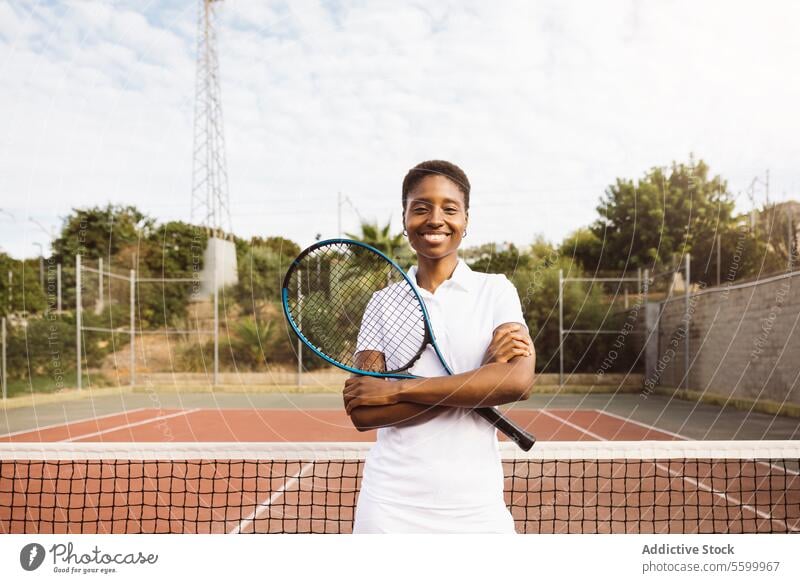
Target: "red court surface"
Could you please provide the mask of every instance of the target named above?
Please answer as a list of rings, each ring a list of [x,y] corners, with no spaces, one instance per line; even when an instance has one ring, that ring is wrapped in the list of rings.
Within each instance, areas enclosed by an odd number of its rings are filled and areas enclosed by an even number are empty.
[[[301,454],[295,459],[251,459],[239,455],[209,459],[123,459],[21,460],[0,463],[0,533],[151,533],[350,532],[362,472],[364,447],[375,439],[375,432],[357,432],[342,410],[236,409],[140,409],[120,414],[1,436],[0,442],[21,444],[52,443],[95,445],[120,443],[163,444],[186,442],[248,443],[355,442],[353,459],[310,459]],[[796,459],[771,461],[526,459],[504,461],[506,499],[518,532],[568,533],[755,532],[800,532],[800,483]],[[683,440],[678,436],[599,410],[512,410],[510,417],[536,435],[540,442],[655,441]]]
[[[0,437],[0,442],[296,442],[370,442],[375,440],[375,431],[361,432],[356,430],[343,410],[243,409],[140,409],[133,411],[80,422],[54,426]],[[548,409],[510,411],[509,417],[543,441],[620,440],[675,440],[675,435],[595,410],[573,411]]]

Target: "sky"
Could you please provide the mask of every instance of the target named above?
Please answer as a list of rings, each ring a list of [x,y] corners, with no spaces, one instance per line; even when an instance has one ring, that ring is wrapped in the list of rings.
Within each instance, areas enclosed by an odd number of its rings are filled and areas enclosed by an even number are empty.
[[[800,73],[799,2],[473,1],[274,1],[226,0],[219,5],[218,43],[232,226],[239,237],[284,235],[305,246],[316,236],[338,236],[338,193],[342,193],[342,230],[357,231],[360,218],[401,226],[400,186],[407,169],[426,159],[448,159],[464,168],[472,184],[468,245],[507,240],[524,246],[540,235],[554,242],[594,220],[604,189],[618,177],[640,178],[650,167],[688,161],[691,152],[727,180],[741,211],[751,210],[746,191],[757,177],[754,192],[759,205],[766,199],[765,174],[769,169],[769,200],[800,199]],[[0,1],[0,249],[17,257],[35,257],[72,208],[131,203],[160,221],[190,218],[197,1]]]

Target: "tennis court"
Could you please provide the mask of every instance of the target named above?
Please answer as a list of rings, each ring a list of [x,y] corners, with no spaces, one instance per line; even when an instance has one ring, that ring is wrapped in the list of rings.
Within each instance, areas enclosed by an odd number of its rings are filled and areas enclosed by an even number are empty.
[[[294,397],[293,406],[259,408],[202,406],[202,399],[183,399],[189,406],[171,408],[131,407],[118,412],[88,411],[79,403],[61,406],[65,423],[51,422],[59,407],[41,408],[39,421],[27,428],[4,432],[0,441],[0,533],[249,533],[254,532],[349,533],[365,456],[375,432],[358,433],[331,400]],[[680,433],[645,423],[633,415],[591,407],[591,399],[582,399],[584,408],[514,408],[509,417],[538,436],[539,444],[526,454],[505,441],[501,447],[506,478],[506,499],[520,533],[800,532],[800,447],[791,440],[695,441]]]

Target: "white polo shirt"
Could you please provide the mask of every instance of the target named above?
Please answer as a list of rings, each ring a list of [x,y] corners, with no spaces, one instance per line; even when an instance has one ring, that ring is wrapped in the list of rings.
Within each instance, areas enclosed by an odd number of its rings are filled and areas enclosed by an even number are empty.
[[[503,475],[495,428],[469,409],[452,408],[425,422],[412,426],[378,428],[377,442],[367,455],[361,489],[362,494],[381,502],[433,509],[466,509],[503,504]],[[453,275],[439,286],[434,294],[416,286],[416,266],[409,271],[409,277],[420,293],[429,314],[434,336],[444,358],[455,375],[479,368],[494,331],[499,325],[509,322],[524,323],[519,297],[513,285],[504,275],[475,273],[460,259]],[[428,347],[409,372],[422,377],[446,376],[432,346]]]

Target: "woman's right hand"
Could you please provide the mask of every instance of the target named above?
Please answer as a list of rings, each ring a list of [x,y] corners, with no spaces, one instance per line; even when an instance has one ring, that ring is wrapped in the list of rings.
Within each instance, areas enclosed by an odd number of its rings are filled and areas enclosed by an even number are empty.
[[[506,323],[499,326],[494,330],[493,337],[482,361],[482,365],[493,363],[506,363],[516,357],[520,356],[525,357],[533,355],[533,343],[525,326],[518,323]]]

